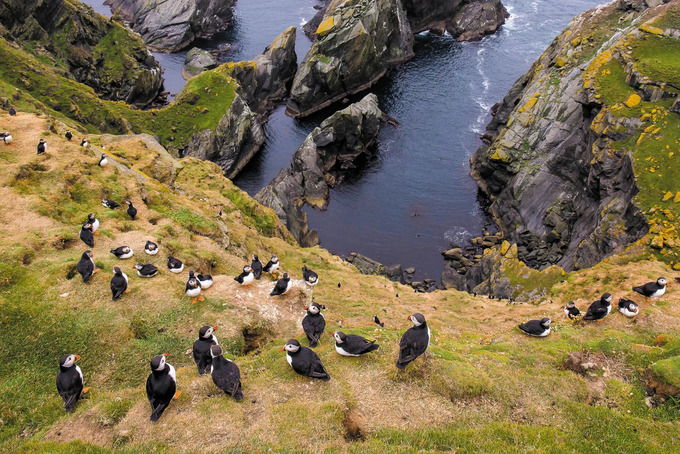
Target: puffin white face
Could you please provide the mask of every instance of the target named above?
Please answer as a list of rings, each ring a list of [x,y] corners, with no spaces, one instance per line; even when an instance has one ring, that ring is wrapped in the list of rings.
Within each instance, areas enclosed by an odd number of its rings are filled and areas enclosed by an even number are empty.
[[[667,284],[667,280],[664,278],[662,277],[657,280],[657,284],[661,286],[666,286]]]
[[[333,335],[337,343],[341,343],[340,344],[344,342],[338,332],[334,332]]]
[[[163,354],[160,360],[159,365],[155,370],[160,371],[164,369],[166,362],[166,356],[164,355]]]
[[[319,313],[320,311],[319,307],[315,305],[310,305],[312,306],[308,306],[307,310],[311,313],[315,315]]]
[[[310,277],[308,281],[311,283],[315,283],[317,280],[317,278],[313,276],[311,277]]]
[[[272,256],[271,261],[274,264],[278,263],[279,261],[278,257],[274,256]]]
[[[285,350],[288,352],[294,353],[298,351],[300,347],[299,345],[291,344],[287,344],[284,346],[284,350]]]
[[[73,366],[76,361],[81,358],[77,355],[69,355],[65,362],[63,363],[63,367],[64,367],[68,368]]]
[[[409,321],[410,319],[415,326],[420,326],[422,323],[418,321],[416,317],[414,315],[410,315],[412,316],[409,316]]]
[[[605,294],[607,295],[603,298],[606,302],[610,303],[612,299],[612,295],[610,294]]]
[[[246,273],[250,273],[252,272],[252,268],[249,266],[247,265],[243,267],[243,272]]]

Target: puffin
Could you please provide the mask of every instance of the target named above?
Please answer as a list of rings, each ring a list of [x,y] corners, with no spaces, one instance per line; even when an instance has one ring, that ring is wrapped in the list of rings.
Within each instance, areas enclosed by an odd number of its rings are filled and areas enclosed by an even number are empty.
[[[152,264],[143,264],[139,263],[135,265],[135,269],[137,270],[137,274],[141,277],[150,278],[156,276],[159,270]]]
[[[99,228],[100,224],[94,213],[89,213],[86,222],[90,224],[92,227],[92,232],[95,233]]]
[[[240,378],[240,371],[237,365],[232,361],[223,356],[222,348],[218,345],[212,345],[210,348],[210,355],[212,358],[212,363],[211,376],[216,386],[227,394],[233,397],[235,401],[240,401],[243,399],[242,386]]]
[[[302,267],[303,278],[306,283],[310,286],[315,286],[318,282],[318,274],[305,266]]]
[[[151,255],[156,255],[158,252],[158,248],[157,244],[151,241],[147,241],[145,245],[145,249],[144,250],[146,254]]]
[[[369,341],[361,336],[350,334],[348,335],[340,331],[335,331],[333,335],[335,339],[335,348],[337,353],[344,356],[356,357],[379,349],[379,345],[374,343],[376,341]]]
[[[584,315],[583,320],[590,321],[600,321],[604,319],[611,311],[611,306],[612,294],[606,293],[602,295],[601,299],[592,303],[588,309],[585,316]]]
[[[280,351],[286,351],[286,358],[289,364],[297,374],[308,377],[329,381],[331,378],[322,363],[318,355],[311,349],[300,345],[298,341],[294,339],[289,339]]]
[[[373,315],[373,322],[379,326],[382,327],[384,327],[384,322],[381,322],[377,315]]]
[[[128,205],[127,213],[134,222],[135,218],[136,220],[137,210],[133,205],[132,202],[128,200],[126,202]]]
[[[400,341],[400,349],[398,358],[395,366],[402,371],[407,365],[425,352],[429,346],[431,336],[430,330],[423,315],[419,313],[415,313],[406,318],[415,325],[405,332]]]
[[[146,384],[146,388],[147,396],[151,406],[152,412],[150,418],[151,421],[156,422],[161,416],[172,400],[177,398],[182,392],[176,392],[176,375],[174,367],[165,361],[168,353],[163,354],[155,356],[151,361],[151,373],[148,378]]]
[[[525,323],[518,325],[519,329],[526,334],[531,336],[538,337],[545,337],[549,335],[551,330],[550,326],[551,322],[551,318],[545,317],[540,320],[531,320]]]
[[[80,145],[85,148],[88,148],[89,144],[88,140],[85,138],[83,138]]]
[[[174,256],[169,256],[168,258],[167,265],[170,271],[177,274],[182,272],[184,268],[184,265],[182,261],[173,257]]]
[[[107,155],[103,153],[102,154],[98,163],[99,166],[102,167],[106,166],[108,163]]]
[[[648,298],[653,298],[663,296],[666,290],[667,280],[663,277],[659,277],[656,282],[650,282],[638,287],[633,287],[632,290]]]
[[[233,279],[247,289],[254,280],[254,276],[252,268],[248,265],[243,266],[243,272]]]
[[[81,228],[79,236],[82,241],[90,247],[94,247],[94,236],[91,224],[85,222]]]
[[[639,313],[639,308],[638,304],[633,301],[623,298],[619,298],[618,308],[619,312],[627,317],[631,318],[637,316]]]
[[[123,293],[127,293],[129,291],[127,287],[128,285],[128,278],[126,274],[122,272],[118,266],[113,268],[114,275],[111,280],[111,284],[110,285],[113,297],[112,300],[117,300]]]
[[[83,388],[83,375],[80,367],[75,364],[81,357],[76,354],[66,354],[61,357],[59,361],[59,366],[60,370],[56,380],[57,389],[64,402],[64,407],[67,412],[72,412],[75,408],[76,404],[82,393],[86,393],[90,388]]]
[[[102,199],[102,205],[107,208],[111,209],[115,209],[121,206],[120,205],[120,204],[112,200],[108,199],[104,198],[106,199]]]
[[[16,109],[14,107],[10,107],[9,111],[8,112],[10,116],[15,116],[17,113]]]
[[[569,301],[565,307],[564,308],[564,312],[566,316],[570,319],[574,319],[582,315],[581,314],[581,313],[573,301]]]
[[[274,256],[271,257],[271,258],[263,268],[263,271],[272,274],[276,277],[277,271],[280,265],[278,257]]]
[[[210,354],[210,347],[213,345],[218,345],[219,343],[213,332],[217,330],[217,327],[206,325],[199,330],[199,336],[193,345],[193,359],[197,366],[199,375],[202,375],[210,370],[212,365],[212,357]]]
[[[120,247],[113,249],[110,250],[110,253],[114,255],[119,259],[127,259],[133,256],[133,250],[128,246],[120,246]]]
[[[3,132],[5,133],[0,133],[0,138],[2,138],[4,143],[9,146],[10,145],[12,145],[13,139],[11,135],[8,131]]]
[[[65,134],[65,138],[69,141],[71,141],[73,136],[73,135],[70,130],[67,130]]]
[[[209,274],[198,274],[196,277],[202,289],[205,290],[211,287],[213,283],[213,279],[211,275]]]
[[[252,261],[250,266],[253,272],[255,279],[258,280],[262,277],[261,276],[263,269],[263,265],[258,256],[259,255],[253,254],[252,257]]]
[[[317,347],[320,337],[324,330],[326,324],[324,316],[321,313],[321,309],[326,309],[325,306],[319,304],[313,301],[310,305],[303,308],[307,311],[301,322],[304,331],[309,341],[309,347],[313,348]]]
[[[204,301],[204,297],[201,294],[201,286],[197,279],[196,279],[195,275],[193,271],[189,271],[189,277],[186,282],[185,291],[186,295],[192,298],[192,303],[196,305],[197,299],[200,301]]]
[[[77,270],[81,276],[84,283],[88,283],[90,279],[98,270],[97,270],[93,260],[93,255],[90,250],[86,250],[82,255],[80,259],[77,264]]]
[[[37,146],[37,154],[39,155],[43,154],[47,152],[47,144],[43,138],[41,138],[38,145]]]
[[[288,293],[292,287],[292,282],[288,274],[284,273],[282,278],[278,280],[270,294],[270,296],[275,296],[284,295]]]

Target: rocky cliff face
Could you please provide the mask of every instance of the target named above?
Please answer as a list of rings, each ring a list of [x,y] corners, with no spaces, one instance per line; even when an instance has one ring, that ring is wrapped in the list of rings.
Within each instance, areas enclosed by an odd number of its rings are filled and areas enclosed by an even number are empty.
[[[408,15],[409,22],[414,33],[429,30],[441,33],[447,32],[459,40],[475,40],[480,39],[485,35],[495,32],[505,21],[509,15],[500,0],[479,0],[475,1],[463,0],[401,0]]]
[[[280,35],[266,48],[264,53],[259,55],[252,61],[227,64],[231,75],[238,83],[234,100],[218,124],[214,129],[206,130],[194,135],[182,154],[212,161],[221,167],[228,178],[234,178],[261,148],[265,139],[260,118],[264,117],[276,102],[284,98],[287,93],[287,88],[295,72],[297,58],[294,50],[296,31],[296,27],[291,27]]]
[[[153,49],[165,52],[175,52],[186,47],[198,38],[210,38],[216,33],[226,28],[232,18],[233,0],[106,0],[106,4],[110,6],[113,12],[119,15],[130,23],[132,28],[140,34],[145,43]]]
[[[316,31],[316,41],[302,62],[295,76],[288,105],[287,113],[294,116],[305,116],[321,109],[349,95],[365,89],[381,78],[389,67],[412,57],[413,37],[404,11],[399,0],[335,0],[328,6],[321,23]]]
[[[92,8],[78,2],[73,3],[62,0],[46,2],[35,0],[24,1],[4,0],[0,4],[0,22],[5,39],[20,43],[42,57],[50,58],[55,65],[64,67],[77,81],[91,86],[102,99],[119,100],[139,106],[147,106],[158,94],[163,82],[161,68],[139,38],[118,22],[106,19],[93,12]]]
[[[329,199],[329,188],[340,183],[348,170],[354,168],[356,163],[368,150],[378,133],[383,115],[378,106],[377,96],[369,94],[359,102],[351,105],[328,118],[308,136],[293,156],[290,169],[282,169],[275,179],[255,196],[258,202],[273,209],[302,246],[311,246],[319,243],[316,231],[308,231],[306,216],[301,207],[304,203],[322,210],[327,207]]]
[[[677,49],[679,45],[676,35],[678,4],[658,6],[665,2],[619,1],[587,12],[575,18],[525,75],[518,80],[504,100],[493,108],[494,117],[483,138],[486,143],[471,159],[472,172],[482,192],[492,200],[490,210],[506,239],[517,246],[517,258],[534,268],[543,269],[554,263],[568,270],[590,267],[644,236],[650,229],[649,218],[660,218],[654,228],[656,248],[675,244],[675,228],[669,225],[676,217],[664,207],[652,206],[666,193],[664,202],[674,197],[673,186],[659,178],[675,164],[669,160],[667,169],[650,166],[648,162],[667,161],[658,141],[673,143],[675,133],[663,130],[676,126],[673,110],[678,94],[676,78],[656,68],[661,62],[657,53]],[[464,278],[473,278],[467,269]],[[450,281],[450,285],[459,287],[460,283]],[[479,275],[472,283],[484,280]]]

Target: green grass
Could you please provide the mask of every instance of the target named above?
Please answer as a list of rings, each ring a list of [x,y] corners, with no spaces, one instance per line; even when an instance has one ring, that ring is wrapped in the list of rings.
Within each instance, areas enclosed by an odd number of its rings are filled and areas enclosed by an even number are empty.
[[[657,82],[673,83],[677,86],[680,85],[680,72],[677,71],[680,66],[680,41],[674,38],[651,35],[645,35],[640,39],[635,40],[632,45],[633,49],[631,52],[640,71],[646,76]]]

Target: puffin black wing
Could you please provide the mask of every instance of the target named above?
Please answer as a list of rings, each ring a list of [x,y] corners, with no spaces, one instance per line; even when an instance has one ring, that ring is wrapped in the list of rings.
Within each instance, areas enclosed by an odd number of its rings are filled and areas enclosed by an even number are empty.
[[[152,373],[148,377],[146,385],[147,396],[152,409],[150,420],[154,422],[158,420],[170,403],[176,391],[176,383],[170,378],[168,374],[158,378]]]
[[[307,353],[309,356],[311,367],[311,371],[310,369],[308,377],[320,379],[326,381],[330,380],[330,376],[324,367],[319,357],[315,352],[310,349],[306,349],[303,353]],[[305,348],[304,346],[300,348]]]
[[[93,248],[94,246],[94,236],[92,230],[83,228],[80,232],[80,239],[88,246]]]
[[[232,396],[236,401],[240,401],[243,399],[242,386],[240,378],[240,370],[236,364],[222,357],[213,358],[213,365],[212,378],[215,385],[227,394]]]
[[[375,344],[375,341],[369,341],[363,337],[358,335],[348,334],[346,337],[346,341],[341,345],[343,349],[349,353],[354,354],[363,354],[371,352],[379,349],[379,345]]]
[[[83,253],[83,255],[77,264],[77,270],[81,276],[84,283],[88,283],[94,272],[95,267],[93,262],[87,254],[88,253]]]
[[[306,282],[317,282],[318,280],[318,274],[305,266],[303,266],[302,269],[303,277]]]
[[[424,353],[428,346],[427,332],[423,330],[428,328],[420,327],[412,327],[405,332],[400,341],[400,350],[398,359],[396,365],[398,369],[404,369],[406,365],[413,361]]]
[[[270,294],[270,296],[273,296],[282,295],[286,290],[289,282],[283,279],[279,279],[276,284],[274,288]]]
[[[263,269],[263,266],[261,261],[260,261],[258,257],[256,260],[254,257],[251,263],[251,268],[253,273],[256,280],[260,280]]]
[[[592,303],[588,309],[585,316],[584,315],[583,320],[597,320],[602,318],[607,315],[607,308],[602,305],[600,301],[595,301],[597,302]]]
[[[251,273],[242,272],[242,273],[235,277],[234,280],[240,284],[241,284],[244,282],[244,278]]]
[[[308,312],[302,320],[302,326],[305,333],[309,341],[309,346],[314,349],[318,344],[321,335],[324,331],[326,324],[324,317],[320,314],[313,315]]]
[[[127,288],[127,282],[122,275],[114,275],[111,281],[112,300],[116,300],[123,294]]]
[[[81,394],[83,389],[83,384],[82,379],[75,366],[74,366],[64,371],[60,371],[57,377],[57,389],[64,402],[64,407],[67,412],[73,411],[76,405],[77,401]]]
[[[536,335],[543,332],[545,330],[541,324],[540,320],[531,320],[527,322],[519,325],[518,324],[519,329],[528,334],[532,335]]]

